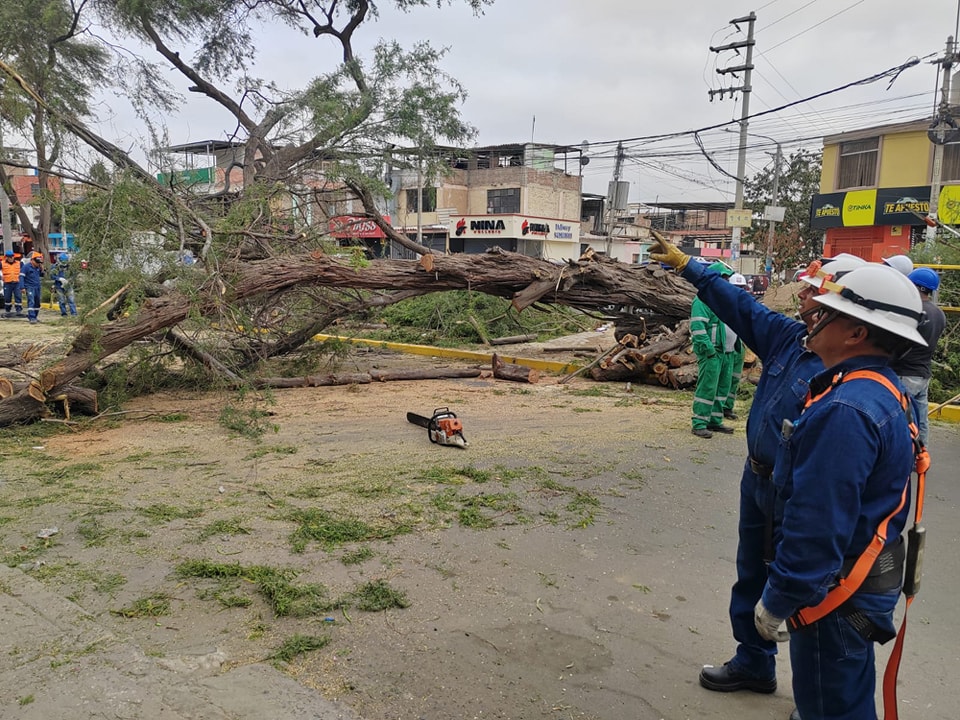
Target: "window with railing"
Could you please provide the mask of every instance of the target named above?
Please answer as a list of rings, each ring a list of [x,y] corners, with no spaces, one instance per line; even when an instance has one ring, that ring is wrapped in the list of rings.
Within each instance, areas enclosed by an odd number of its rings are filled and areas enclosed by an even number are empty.
[[[861,140],[840,143],[840,150],[838,180],[837,190],[849,188],[872,186],[876,184],[879,150],[879,137],[874,137]]]

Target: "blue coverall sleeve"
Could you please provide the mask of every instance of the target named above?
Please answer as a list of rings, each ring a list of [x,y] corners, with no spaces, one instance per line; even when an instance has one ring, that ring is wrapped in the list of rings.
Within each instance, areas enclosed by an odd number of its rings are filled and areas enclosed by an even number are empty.
[[[746,345],[764,362],[786,341],[795,342],[799,322],[768,308],[756,301],[751,294],[732,285],[716,272],[705,268],[697,262],[689,262],[681,275],[697,288],[699,298],[727,325],[741,338]]]
[[[786,441],[777,460],[775,475],[777,490],[787,498],[783,508],[782,537],[776,549],[775,561],[770,565],[767,585],[762,600],[770,612],[779,617],[788,617],[801,608],[816,605],[823,599],[836,577],[849,550],[861,513],[862,495],[882,443],[877,427],[866,414],[847,404],[833,403],[805,414],[797,424],[793,439]]]

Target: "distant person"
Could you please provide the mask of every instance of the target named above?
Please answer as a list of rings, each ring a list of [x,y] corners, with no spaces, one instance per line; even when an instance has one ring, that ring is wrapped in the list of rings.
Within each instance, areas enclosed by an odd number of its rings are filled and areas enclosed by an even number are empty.
[[[731,381],[730,364],[731,358],[727,356],[726,347],[727,327],[707,305],[698,297],[693,299],[690,321],[690,331],[693,348],[698,360],[698,374],[692,409],[692,435],[707,439],[711,438],[714,432],[733,434],[733,428],[723,424],[723,412]],[[715,262],[708,267],[728,279],[734,272],[722,262]]]
[[[29,260],[21,266],[20,278],[27,297],[27,315],[30,323],[35,324],[39,322],[38,318],[40,305],[41,291],[41,279],[44,274],[42,253],[33,252]]]
[[[928,415],[928,389],[932,373],[932,358],[945,325],[945,313],[932,301],[932,295],[940,286],[940,277],[932,268],[921,267],[911,272],[908,277],[920,292],[925,316],[924,321],[918,326],[918,331],[927,343],[927,346],[912,345],[908,351],[892,362],[891,366],[900,378],[905,388],[915,401],[917,406],[919,434],[922,444],[927,445],[929,424]]]
[[[909,276],[914,269],[914,265],[912,261],[907,255],[899,254],[884,259],[883,263],[895,269],[905,276]]]
[[[17,317],[23,317],[20,281],[21,262],[17,259],[13,250],[6,250],[0,266],[2,270],[4,309],[4,316],[8,318],[13,317],[13,310],[15,306]]]
[[[741,379],[746,346],[729,325],[725,325],[726,330],[725,345],[725,371],[730,373],[729,390],[723,404],[723,415],[724,419],[736,420],[740,418],[735,411],[735,404]],[[747,291],[747,280],[741,273],[734,273],[728,281],[731,286]]]
[[[58,301],[61,316],[67,316],[69,309],[69,314],[73,316],[77,315],[75,299],[74,282],[75,278],[73,270],[70,264],[70,256],[66,253],[59,253],[58,261],[51,270],[53,285]]]

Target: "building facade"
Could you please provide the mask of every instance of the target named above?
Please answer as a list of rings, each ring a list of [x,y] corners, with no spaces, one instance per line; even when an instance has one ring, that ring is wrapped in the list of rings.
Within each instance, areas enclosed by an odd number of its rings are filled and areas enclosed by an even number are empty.
[[[931,119],[879,126],[824,137],[820,193],[814,196],[811,209],[811,227],[823,233],[823,254],[828,257],[845,252],[873,261],[909,251],[914,244],[923,240],[930,205],[934,147],[928,135]],[[960,143],[950,143],[944,147],[938,210],[938,219],[947,224],[960,223]]]
[[[580,254],[580,223],[581,203],[580,148],[529,143],[492,146],[473,149],[440,148],[444,169],[433,179],[425,179],[420,171],[406,169],[395,173],[393,227],[412,238],[422,237],[422,244],[438,251],[474,253],[484,252],[494,246],[547,260],[576,259]]]

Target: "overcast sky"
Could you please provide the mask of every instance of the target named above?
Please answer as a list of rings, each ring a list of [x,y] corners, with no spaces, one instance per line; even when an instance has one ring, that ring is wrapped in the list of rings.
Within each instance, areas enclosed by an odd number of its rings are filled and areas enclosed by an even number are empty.
[[[955,33],[959,0],[773,0],[752,4],[728,0],[499,0],[479,17],[458,1],[451,7],[421,9],[405,14],[383,7],[379,19],[360,28],[356,45],[361,52],[381,38],[396,39],[406,46],[422,39],[449,50],[443,66],[468,89],[462,116],[478,129],[477,145],[530,141],[563,144],[590,143],[591,163],[584,168],[584,191],[604,193],[613,171],[616,141],[625,139],[628,156],[622,179],[631,181],[631,201],[733,200],[735,182],[710,166],[689,136],[659,141],[634,139],[707,127],[740,118],[742,95],[709,101],[708,90],[739,84],[744,80],[716,74],[716,69],[743,63],[742,55],[711,52],[708,48],[746,39],[747,24],[734,29],[729,20],[757,13],[751,113],[758,113],[852,83],[919,57],[921,64],[905,71],[888,89],[888,80],[844,91],[751,121],[750,131],[781,142],[788,153],[801,147],[820,149],[822,135],[885,123],[927,117],[933,110],[939,88],[937,66],[930,62],[943,54],[947,36]],[[336,57],[333,43],[267,27],[258,37],[257,75],[294,86],[330,68]],[[209,101],[194,96],[169,123],[170,139],[175,143],[227,137],[234,125]],[[723,169],[735,174],[738,125],[705,133],[702,141]],[[138,131],[128,112],[114,100],[111,112],[101,105],[101,132],[127,143]],[[768,163],[773,142],[753,135],[747,176]]]

